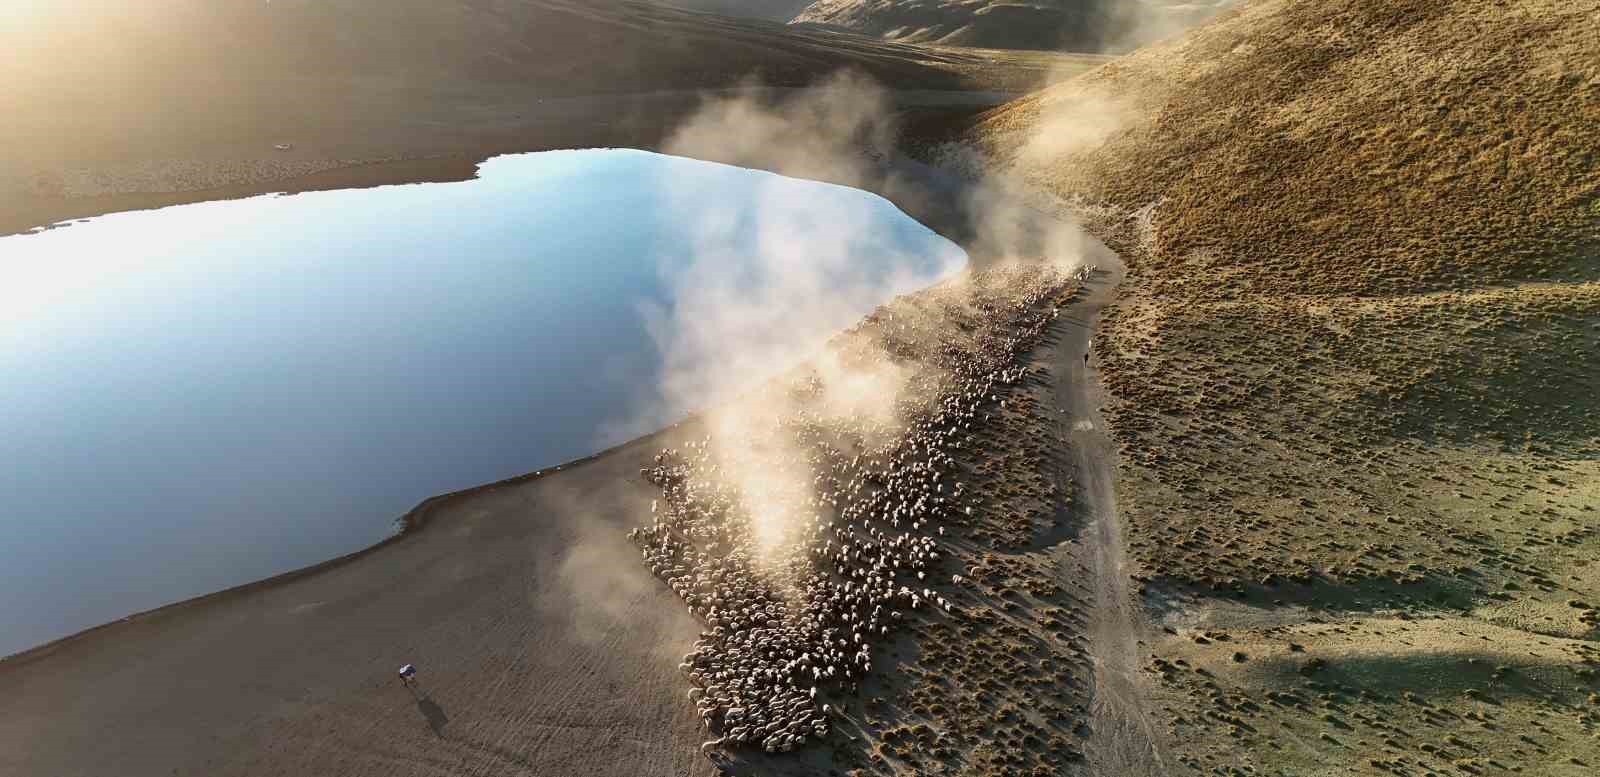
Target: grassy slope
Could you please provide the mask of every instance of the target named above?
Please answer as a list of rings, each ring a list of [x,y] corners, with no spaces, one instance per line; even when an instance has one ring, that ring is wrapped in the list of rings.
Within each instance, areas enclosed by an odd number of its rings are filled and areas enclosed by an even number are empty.
[[[1593,151],[1600,146],[1600,4],[1526,0],[1504,3],[1259,0],[1173,42],[1148,49],[987,116],[973,138],[1040,188],[1113,205],[1100,227],[1132,264],[1124,300],[1109,312],[1095,350],[1114,398],[1108,410],[1120,446],[1119,487],[1151,602],[1174,633],[1155,649],[1190,661],[1162,668],[1176,739],[1192,765],[1324,773],[1467,771],[1497,762],[1547,774],[1578,773],[1600,760],[1595,734],[1600,545],[1595,500],[1600,481],[1600,172]],[[1258,649],[1219,649],[1239,642],[1273,643],[1300,672],[1244,672]],[[1082,133],[1089,115],[1118,117],[1112,128]],[[1515,681],[1527,661],[1540,662],[1538,683]],[[1470,688],[1446,682],[1458,672],[1473,677]],[[1475,633],[1469,645],[1442,638]],[[1298,692],[1306,704],[1274,700]]]

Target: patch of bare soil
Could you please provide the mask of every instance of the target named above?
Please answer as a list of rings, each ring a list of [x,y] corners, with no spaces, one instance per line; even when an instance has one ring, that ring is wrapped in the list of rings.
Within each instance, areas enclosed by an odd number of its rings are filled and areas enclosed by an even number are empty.
[[[626,526],[649,511],[651,488],[636,476],[661,442],[660,437],[576,466],[438,502],[414,532],[345,563],[135,616],[0,663],[0,773],[8,775],[385,775],[712,774],[698,749],[697,721],[684,703],[675,657],[694,640],[694,624],[636,563]],[[418,667],[417,690],[402,687],[395,670],[407,662]]]
[[[1112,302],[1123,273],[1121,266],[1112,266],[1095,275],[1082,304],[1073,313],[1054,358],[1063,375],[1055,383],[1055,408],[1071,431],[1065,432],[1072,461],[1072,475],[1082,486],[1081,508],[1087,521],[1076,548],[1061,547],[1091,574],[1095,605],[1086,630],[1094,667],[1090,724],[1089,761],[1097,774],[1166,775],[1173,766],[1164,732],[1150,705],[1151,687],[1139,669],[1148,651],[1142,646],[1152,631],[1145,613],[1138,608],[1128,571],[1126,522],[1115,498],[1114,477],[1117,449],[1107,430],[1101,407],[1106,395],[1090,362],[1090,340],[1102,309]]]

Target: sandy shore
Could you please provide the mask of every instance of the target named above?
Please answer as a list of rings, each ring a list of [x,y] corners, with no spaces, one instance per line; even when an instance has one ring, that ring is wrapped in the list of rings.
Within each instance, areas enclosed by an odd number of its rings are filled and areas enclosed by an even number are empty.
[[[651,488],[634,475],[656,448],[647,439],[542,477],[458,498],[438,507],[428,525],[355,560],[147,613],[0,663],[0,692],[8,702],[0,721],[0,772],[8,774],[391,774],[402,764],[412,774],[690,774],[707,772],[691,707],[682,703],[675,657],[694,636],[697,627],[638,563],[624,530],[648,509]],[[409,661],[419,666],[423,699],[415,698],[395,680],[395,668]]]

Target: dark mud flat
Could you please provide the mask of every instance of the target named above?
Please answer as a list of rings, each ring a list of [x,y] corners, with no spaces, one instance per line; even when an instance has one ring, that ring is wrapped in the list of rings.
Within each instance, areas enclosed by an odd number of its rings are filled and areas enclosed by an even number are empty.
[[[626,524],[648,508],[649,490],[636,474],[660,440],[645,439],[598,458],[433,506],[426,525],[352,561],[137,616],[0,662],[0,691],[8,701],[0,727],[0,771],[10,774],[385,774],[707,774],[692,709],[683,704],[673,653],[692,640],[697,626],[643,570],[625,536]],[[419,666],[420,697],[400,686],[394,670],[407,661]]]

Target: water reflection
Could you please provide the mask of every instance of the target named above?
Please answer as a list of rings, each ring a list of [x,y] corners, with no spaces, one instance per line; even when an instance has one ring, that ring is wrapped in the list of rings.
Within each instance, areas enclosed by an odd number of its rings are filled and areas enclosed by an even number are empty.
[[[478,180],[216,202],[107,216],[31,235],[0,238],[0,376],[0,655],[123,615],[329,558],[381,540],[396,517],[427,496],[519,474],[587,454],[688,410],[699,392],[662,388],[664,357],[678,378],[705,373],[724,349],[720,342],[680,330],[704,318],[688,299],[715,318],[731,301],[745,303],[725,352],[790,357],[890,296],[931,282],[965,260],[960,251],[872,194],[752,171],[629,150],[519,154],[485,162]],[[729,364],[755,374],[776,360],[763,357]]]

